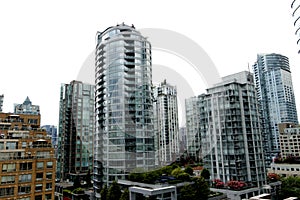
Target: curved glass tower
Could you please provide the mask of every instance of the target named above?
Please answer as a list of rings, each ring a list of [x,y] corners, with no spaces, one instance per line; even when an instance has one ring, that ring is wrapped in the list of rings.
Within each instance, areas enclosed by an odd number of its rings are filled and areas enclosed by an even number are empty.
[[[253,66],[255,81],[257,92],[258,100],[260,104],[261,120],[263,127],[264,146],[267,166],[271,163],[273,157],[280,153],[278,124],[281,123],[288,122],[297,124],[298,122],[297,112],[291,74],[289,63],[289,59],[285,56],[273,53],[271,54],[257,54],[257,60]]]
[[[133,26],[122,24],[117,26],[109,27],[105,31],[96,33],[95,77],[96,119],[96,126],[94,162],[94,185],[97,198],[102,182],[108,184],[117,179],[125,179],[127,174],[136,168],[147,170],[154,167],[154,134],[153,115],[152,80],[151,45]]]

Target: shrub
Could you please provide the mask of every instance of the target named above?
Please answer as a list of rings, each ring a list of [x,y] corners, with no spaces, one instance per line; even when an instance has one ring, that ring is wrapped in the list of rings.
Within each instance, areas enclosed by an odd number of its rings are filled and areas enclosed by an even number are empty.
[[[174,169],[171,173],[171,175],[175,177],[176,178],[178,178],[178,175],[182,173],[185,173],[180,169],[182,168],[178,168]]]
[[[204,168],[201,173],[200,176],[207,180],[210,179],[210,174],[209,170],[208,170],[205,168]]]
[[[186,168],[185,168],[184,172],[192,176],[193,174],[193,169],[189,166]]]
[[[178,174],[177,178],[180,180],[185,181],[190,181],[190,175],[184,172],[183,172],[179,174]]]
[[[232,180],[228,182],[227,183],[226,185],[231,189],[235,190],[239,190],[245,187],[246,185],[246,183],[242,181],[238,181]]]
[[[212,185],[213,183],[213,187],[219,188],[223,188],[225,184],[224,185],[224,181],[223,183],[220,179],[214,179]]]
[[[280,180],[280,176],[278,174],[274,173],[270,173],[267,175],[267,179],[272,182],[276,182],[276,181]]]

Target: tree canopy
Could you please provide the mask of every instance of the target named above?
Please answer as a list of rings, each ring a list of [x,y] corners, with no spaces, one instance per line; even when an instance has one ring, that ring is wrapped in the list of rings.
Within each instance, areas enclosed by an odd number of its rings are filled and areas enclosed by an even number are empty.
[[[107,191],[108,193],[107,187],[105,184],[100,192],[100,197],[101,195],[100,199],[102,200],[106,200],[107,198]]]
[[[201,173],[200,176],[207,180],[210,179],[210,173],[208,169],[204,168]]]
[[[113,181],[113,182],[110,186],[107,193],[107,200],[111,200],[112,199],[116,200],[120,199],[121,195],[121,191],[120,187],[116,181]]]
[[[120,198],[120,200],[129,200],[129,191],[126,187],[126,190],[125,188]]]
[[[280,196],[282,199],[285,198],[292,197],[296,197],[300,198],[300,177],[295,177],[289,176],[291,177],[283,178],[281,179],[282,183],[281,187]]]

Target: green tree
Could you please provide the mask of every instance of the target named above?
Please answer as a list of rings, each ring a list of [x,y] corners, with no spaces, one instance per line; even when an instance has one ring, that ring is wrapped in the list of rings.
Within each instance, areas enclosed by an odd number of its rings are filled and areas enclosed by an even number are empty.
[[[193,175],[193,171],[192,167],[188,166],[189,167],[185,168],[184,172],[192,176]]]
[[[196,191],[194,189],[193,185],[189,184],[187,184],[183,186],[180,190],[180,196],[179,200],[194,200],[198,199],[196,197]]]
[[[120,198],[120,200],[129,200],[129,191],[126,187],[126,190],[125,188]]]
[[[178,164],[172,164],[171,166],[172,170],[173,170],[180,167]]]
[[[208,170],[205,168],[204,168],[201,173],[200,176],[204,178],[205,180],[209,180],[210,178],[210,174],[209,170]]]
[[[166,166],[158,170],[159,171],[159,175],[166,174],[167,175],[171,175],[171,173],[174,169],[175,165],[174,167],[172,166]]]
[[[208,197],[210,193],[210,189],[208,184],[206,180],[202,177],[196,177],[191,180],[194,182],[194,185],[193,185],[196,192],[196,198],[199,199],[204,199],[202,200],[208,199]]]
[[[121,195],[121,190],[117,182],[115,181],[113,181],[113,182],[109,188],[107,194],[107,200],[119,200]]]
[[[142,182],[144,179],[144,173],[133,173],[129,174],[128,180],[129,179],[131,181],[138,182]]]
[[[179,174],[184,173],[181,169],[182,168],[178,168],[174,169],[171,173],[171,175],[177,178]]]
[[[182,181],[190,181],[190,175],[184,172],[183,172],[179,174],[178,174],[177,178]]]
[[[107,200],[107,194],[108,190],[107,189],[107,185],[105,184],[100,192],[100,197],[101,195],[100,199],[103,200]]]
[[[149,172],[145,174],[144,173],[144,177],[143,182],[146,183],[152,184],[158,179],[158,175],[154,172]]]
[[[281,187],[280,196],[282,199],[285,198],[292,197],[296,197],[300,198],[300,177],[294,177],[290,176],[286,178],[284,178],[282,179],[282,183]]]

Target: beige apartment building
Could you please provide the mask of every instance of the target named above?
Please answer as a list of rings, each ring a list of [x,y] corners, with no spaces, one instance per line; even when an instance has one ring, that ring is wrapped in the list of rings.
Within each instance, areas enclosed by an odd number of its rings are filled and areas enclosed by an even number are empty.
[[[54,149],[51,144],[51,138],[47,136],[46,131],[40,128],[40,115],[0,113],[0,178],[1,182],[0,187],[0,199],[37,200],[47,200],[54,199],[55,181],[55,176],[56,160],[54,154]]]
[[[300,126],[293,123],[282,123],[278,125],[279,127],[279,131],[280,135],[279,140],[280,145],[281,157],[284,159],[290,156],[300,157]]]

